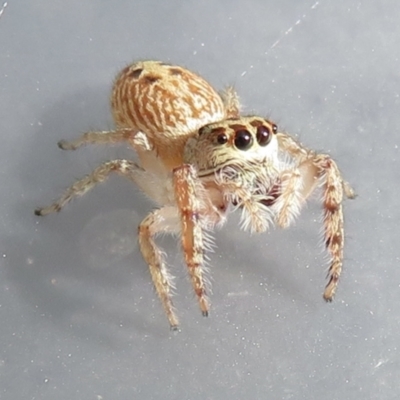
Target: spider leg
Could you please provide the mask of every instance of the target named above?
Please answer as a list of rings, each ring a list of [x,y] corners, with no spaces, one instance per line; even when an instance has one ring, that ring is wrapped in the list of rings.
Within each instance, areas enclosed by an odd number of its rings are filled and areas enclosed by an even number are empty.
[[[178,320],[173,310],[170,297],[171,287],[171,279],[163,261],[161,252],[156,246],[153,238],[157,233],[164,232],[175,232],[179,230],[176,223],[177,215],[175,207],[165,207],[148,215],[142,222],[139,227],[139,243],[142,254],[149,266],[151,275],[157,292],[162,302],[172,329],[177,329],[178,324]],[[148,173],[132,161],[124,160],[113,160],[102,164],[91,173],[68,188],[59,200],[47,207],[35,209],[35,214],[42,216],[54,212],[58,212],[75,197],[81,196],[100,183],[106,180],[113,171],[122,176],[126,177],[138,184],[146,192],[151,195],[151,183],[154,176]],[[155,182],[160,187],[163,182]]]
[[[312,167],[304,163],[304,162],[312,160],[319,156],[315,152],[310,150],[302,145],[297,141],[290,136],[284,133],[280,132],[277,135],[279,146],[282,151],[287,153],[297,162],[299,166],[303,164],[304,168],[302,169],[309,169]],[[343,190],[346,197],[350,199],[353,199],[357,196],[349,183],[343,180],[343,178],[339,172],[338,176],[340,179]],[[316,181],[313,182],[309,180],[308,182],[304,182],[304,186],[303,193],[306,199],[308,196],[314,189],[317,185]]]
[[[279,148],[286,152],[290,154],[290,156],[297,160],[299,163],[303,161],[308,158],[312,151],[306,148],[297,141],[292,137],[287,134],[282,132],[277,132],[277,136],[279,144]]]
[[[177,217],[176,208],[167,205],[166,207],[156,210],[149,214],[141,223],[139,227],[139,244],[142,255],[149,267],[154,286],[164,308],[172,330],[177,330],[179,323],[178,319],[174,311],[173,304],[171,299],[172,283],[172,278],[169,273],[164,262],[162,253],[157,247],[154,240],[154,236],[159,233],[166,232],[175,232],[179,230],[179,226],[176,226]]]
[[[41,216],[54,212],[58,212],[75,197],[78,197],[83,195],[100,183],[106,180],[110,174],[114,172],[131,179],[135,181],[135,172],[144,171],[135,163],[128,160],[112,160],[102,164],[95,169],[88,175],[77,181],[65,191],[63,195],[58,200],[46,207],[42,208],[38,208],[35,210],[35,214]]]
[[[182,245],[185,259],[194,291],[197,297],[201,311],[203,316],[208,316],[209,308],[209,304],[206,292],[206,286],[204,281],[203,268],[204,261],[203,256],[204,245],[202,228],[200,219],[201,217],[201,204],[198,191],[199,183],[195,170],[192,166],[186,164],[173,170],[173,182],[177,206],[181,217],[181,223]]]
[[[343,188],[343,182],[338,168],[335,162],[328,156],[320,155],[314,159],[315,165],[319,168],[320,174],[324,180],[323,196],[324,214],[325,245],[331,257],[331,260],[327,276],[328,280],[323,296],[326,301],[332,301],[337,287],[342,268],[343,258],[344,239],[343,218],[343,209],[342,204],[344,191]]]
[[[226,118],[238,118],[240,115],[240,104],[238,95],[234,88],[231,86],[226,87],[220,94],[224,104],[226,116]]]
[[[344,234],[343,208],[342,204],[344,196],[351,199],[355,198],[355,193],[348,182],[344,181],[337,165],[328,155],[318,154],[304,147],[289,136],[283,133],[278,133],[278,139],[282,150],[288,153],[298,164],[298,169],[302,178],[302,186],[299,193],[304,202],[321,182],[323,186],[324,231],[325,244],[331,259],[327,276],[328,280],[323,296],[326,301],[332,301],[336,291],[343,264]]]
[[[109,144],[116,143],[129,140],[135,135],[135,130],[131,129],[115,129],[117,130],[103,131],[88,131],[78,138],[71,141],[61,140],[57,143],[59,147],[64,150],[75,150],[80,147],[89,144]]]
[[[330,256],[330,263],[327,276],[328,280],[323,296],[326,301],[332,301],[337,287],[342,268],[343,260],[344,238],[344,231],[343,210],[342,203],[345,192],[343,179],[335,162],[327,155],[319,154],[305,161],[298,167],[304,184],[300,192],[301,197],[304,201],[309,195],[318,183],[322,183],[323,191],[324,227],[324,238],[326,248]],[[346,194],[354,194],[352,192]]]
[[[113,144],[123,142],[127,142],[134,148],[137,153],[144,168],[154,172],[163,170],[162,164],[158,158],[153,145],[146,134],[131,128],[121,128],[116,130],[104,131],[90,131],[85,133],[80,137],[71,141],[62,140],[57,143],[59,147],[64,150],[75,150],[80,147],[89,144]]]
[[[90,131],[85,133],[80,137],[71,141],[62,140],[57,143],[59,147],[64,150],[75,150],[80,147],[89,144],[113,144],[123,142],[128,142],[138,154],[142,167],[147,170],[154,173],[164,173],[165,168],[148,136],[144,133],[131,128],[121,128],[116,130],[104,131]]]

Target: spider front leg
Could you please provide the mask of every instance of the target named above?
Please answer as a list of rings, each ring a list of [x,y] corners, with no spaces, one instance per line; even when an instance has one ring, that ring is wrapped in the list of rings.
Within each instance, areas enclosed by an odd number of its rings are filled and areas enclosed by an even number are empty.
[[[324,230],[325,244],[331,258],[330,264],[327,276],[328,280],[323,296],[326,301],[332,301],[335,294],[342,268],[343,260],[344,238],[343,206],[342,205],[344,195],[348,198],[352,199],[356,196],[354,191],[348,183],[343,178],[335,162],[328,155],[318,154],[304,147],[288,135],[283,133],[278,133],[278,138],[281,149],[286,152],[296,161],[301,178],[301,186],[298,191],[300,201],[304,202],[314,190],[319,183],[323,185]]]
[[[314,176],[316,174],[310,174],[313,162],[310,165],[308,162],[318,156],[318,154],[302,145],[288,134],[281,132],[277,134],[280,149],[284,152],[289,154],[296,162],[298,166],[303,165],[303,169],[308,169],[308,175],[314,177],[303,182],[303,188],[302,192],[305,200],[315,188],[318,183]],[[356,198],[356,194],[349,183],[345,181],[339,172],[338,176],[340,179],[343,190],[347,198],[352,199]]]
[[[331,256],[331,261],[327,275],[328,281],[323,296],[326,301],[332,301],[337,287],[342,268],[343,258],[344,239],[343,218],[343,209],[342,205],[343,197],[343,181],[337,165],[329,156],[323,155],[315,156],[314,165],[319,169],[319,174],[322,178],[324,182],[323,193],[324,219],[325,243],[327,249]]]
[[[209,307],[203,273],[203,266],[204,262],[203,255],[204,248],[203,241],[203,235],[201,223],[201,215],[200,186],[195,169],[191,166],[186,164],[173,170],[173,181],[176,201],[181,220],[181,225],[182,245],[185,259],[188,269],[193,288],[198,299],[199,305],[203,316],[208,316]]]
[[[335,294],[342,268],[343,261],[344,235],[343,207],[342,205],[344,194],[351,195],[353,198],[354,193],[350,187],[345,185],[339,170],[335,162],[328,155],[318,154],[305,161],[298,167],[303,181],[303,186],[300,192],[304,200],[308,197],[318,183],[322,185],[323,189],[324,231],[325,246],[331,258],[327,276],[328,280],[323,296],[326,301],[332,301]],[[346,187],[351,191],[345,193]]]

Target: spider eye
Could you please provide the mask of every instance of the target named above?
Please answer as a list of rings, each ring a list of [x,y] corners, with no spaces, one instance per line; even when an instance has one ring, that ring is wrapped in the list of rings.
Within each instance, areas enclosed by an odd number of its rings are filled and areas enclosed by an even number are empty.
[[[272,136],[269,128],[265,126],[261,125],[257,128],[256,138],[260,146],[264,146],[268,145],[271,140]]]
[[[220,145],[227,143],[228,139],[228,138],[225,133],[224,133],[217,135],[217,140],[218,144],[222,144]]]
[[[200,136],[204,134],[206,130],[206,127],[202,126],[204,127],[201,127],[198,131],[198,135]]]
[[[278,128],[276,124],[273,124],[272,127],[273,133],[276,134],[278,132]]]
[[[253,138],[249,131],[245,130],[238,130],[237,132],[236,130],[235,138],[234,142],[236,147],[240,150],[246,150],[250,148],[252,146],[253,142]]]

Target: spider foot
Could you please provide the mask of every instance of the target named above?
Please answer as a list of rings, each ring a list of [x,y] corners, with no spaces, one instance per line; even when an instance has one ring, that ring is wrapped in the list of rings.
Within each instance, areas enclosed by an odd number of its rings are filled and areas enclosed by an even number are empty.
[[[327,302],[332,302],[335,294],[339,279],[339,274],[335,273],[330,277],[330,280],[326,286],[323,296],[324,300]]]
[[[180,332],[179,326],[177,325],[170,325],[170,330],[175,333]]]
[[[44,209],[40,208],[38,208],[34,210],[34,214],[37,216],[42,216],[42,210]]]
[[[60,140],[57,144],[60,149],[65,150],[75,150],[77,147],[70,142],[69,142],[65,140]]]
[[[44,216],[51,213],[55,212],[59,212],[61,209],[61,207],[57,204],[55,204],[48,207],[38,208],[37,207],[34,211],[34,214],[37,216]]]

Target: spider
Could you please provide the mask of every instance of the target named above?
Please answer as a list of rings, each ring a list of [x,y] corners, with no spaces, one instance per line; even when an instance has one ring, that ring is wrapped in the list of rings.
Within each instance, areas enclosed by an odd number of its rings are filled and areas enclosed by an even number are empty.
[[[61,140],[57,145],[63,150],[73,150],[87,144],[129,143],[138,155],[139,163],[124,159],[114,160],[103,163],[82,179],[77,181],[51,206],[35,209],[35,215],[45,215],[60,210],[75,197],[83,195],[114,172],[131,180],[159,206],[143,219],[138,228],[140,250],[149,267],[153,282],[172,329],[178,329],[179,322],[171,299],[173,284],[162,253],[155,243],[155,235],[162,233],[179,234],[190,279],[203,316],[209,314],[208,285],[204,275],[204,253],[209,241],[208,232],[225,221],[228,214],[239,208],[242,212],[242,227],[253,232],[265,232],[272,223],[284,228],[288,227],[299,213],[302,206],[316,187],[323,186],[324,232],[325,244],[330,257],[328,280],[323,296],[326,301],[331,301],[334,297],[342,267],[344,239],[342,202],[344,195],[352,199],[355,195],[349,184],[344,181],[336,164],[328,155],[317,153],[303,146],[287,134],[279,131],[275,122],[258,116],[240,116],[240,107],[237,93],[230,87],[220,94],[200,76],[182,67],[155,61],[143,61],[127,66],[117,76],[112,90],[111,107],[117,129],[109,131],[92,131],[71,142]]]

